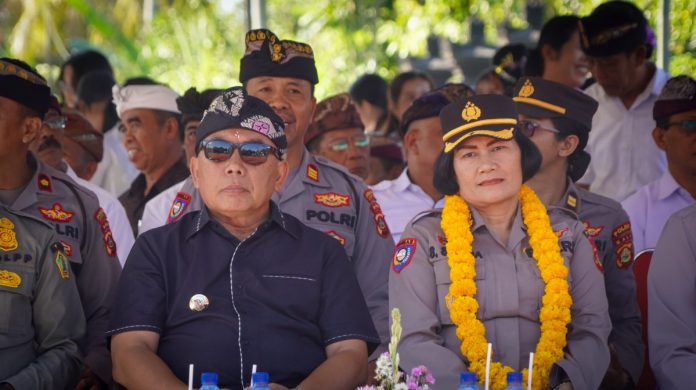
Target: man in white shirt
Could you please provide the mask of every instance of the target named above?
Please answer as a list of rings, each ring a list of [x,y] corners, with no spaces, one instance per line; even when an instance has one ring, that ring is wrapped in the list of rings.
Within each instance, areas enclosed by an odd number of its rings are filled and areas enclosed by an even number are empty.
[[[381,206],[391,232],[394,242],[398,242],[401,234],[409,221],[418,214],[436,207],[443,196],[435,188],[433,182],[433,174],[436,160],[444,145],[439,117],[440,111],[454,99],[460,96],[473,95],[473,91],[464,85],[451,84],[416,99],[404,114],[400,129],[403,140],[403,146],[406,153],[407,167],[396,180],[385,180],[373,186],[375,195]]]
[[[668,169],[660,178],[641,188],[634,194],[622,202],[629,216],[633,231],[634,244],[636,251],[654,248],[666,222],[673,213],[694,203],[696,198],[696,80],[687,76],[678,76],[668,81],[654,106],[653,114],[657,125],[652,134],[656,145],[667,153]]]
[[[666,169],[665,155],[652,141],[650,134],[655,125],[652,115],[652,108],[657,97],[668,78],[667,74],[650,61],[653,45],[647,38],[647,22],[642,12],[633,4],[622,1],[610,1],[597,7],[590,16],[582,18],[580,25],[582,46],[588,57],[591,71],[597,82],[585,92],[599,102],[599,108],[594,118],[587,148],[592,157],[588,171],[579,182],[590,187],[591,191],[621,201],[644,185],[660,177]]]

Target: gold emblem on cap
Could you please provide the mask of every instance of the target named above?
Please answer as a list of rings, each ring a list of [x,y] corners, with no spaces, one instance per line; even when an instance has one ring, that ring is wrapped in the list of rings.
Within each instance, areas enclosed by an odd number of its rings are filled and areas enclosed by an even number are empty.
[[[205,310],[209,305],[209,301],[207,297],[205,295],[201,294],[195,294],[190,298],[189,305],[190,310],[197,312],[199,312]]]
[[[531,96],[534,92],[534,88],[530,80],[528,79],[527,79],[520,90],[518,94],[519,96],[523,97],[527,97]]]
[[[462,118],[467,122],[478,119],[481,115],[481,109],[473,103],[470,100],[465,106],[462,112]]]

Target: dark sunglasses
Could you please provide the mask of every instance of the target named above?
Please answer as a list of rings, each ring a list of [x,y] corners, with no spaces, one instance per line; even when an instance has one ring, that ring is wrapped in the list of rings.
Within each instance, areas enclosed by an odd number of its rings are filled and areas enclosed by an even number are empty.
[[[542,126],[538,123],[526,120],[518,121],[518,127],[522,134],[529,138],[533,137],[533,136],[537,129],[541,128],[555,133],[560,133],[560,130],[553,128],[546,127]]]
[[[260,142],[247,142],[239,144],[220,139],[211,139],[200,142],[199,150],[203,150],[206,158],[211,161],[218,162],[223,162],[230,159],[235,149],[239,149],[241,159],[245,164],[254,165],[260,165],[266,162],[269,154],[273,154],[279,161],[283,158],[277,148],[271,146]]]

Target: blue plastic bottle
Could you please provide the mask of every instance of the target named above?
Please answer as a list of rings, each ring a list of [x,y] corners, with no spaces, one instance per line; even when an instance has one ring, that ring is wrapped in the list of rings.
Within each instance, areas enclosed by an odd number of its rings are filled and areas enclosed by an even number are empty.
[[[522,384],[522,380],[523,378],[522,373],[518,372],[512,372],[507,374],[507,382],[508,384],[505,390],[525,390],[525,389]]]
[[[218,375],[215,373],[207,373],[207,372],[201,374],[201,386],[199,390],[219,390],[219,387],[217,386],[218,382]]]
[[[270,390],[269,383],[269,374],[265,372],[257,372],[252,374],[252,378],[250,390]]]
[[[456,390],[479,390],[479,386],[478,386],[476,373],[472,372],[460,372],[460,382],[459,386]]]

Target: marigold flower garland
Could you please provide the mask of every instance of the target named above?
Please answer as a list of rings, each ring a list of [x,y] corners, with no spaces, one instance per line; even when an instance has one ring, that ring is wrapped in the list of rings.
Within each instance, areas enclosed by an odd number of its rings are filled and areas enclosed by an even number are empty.
[[[545,286],[539,318],[541,331],[535,352],[533,382],[533,389],[544,389],[548,387],[548,377],[552,365],[563,357],[566,344],[567,327],[571,319],[570,310],[572,303],[567,280],[568,270],[560,253],[558,238],[552,229],[546,209],[533,191],[524,184],[519,193],[521,204],[523,221],[527,228],[531,247]],[[467,203],[458,195],[446,196],[442,215],[441,226],[447,240],[446,245],[451,282],[447,299],[452,321],[457,326],[456,333],[461,342],[461,352],[470,361],[469,370],[475,372],[481,382],[485,377],[487,347],[484,324],[476,317],[479,306],[475,296],[477,291],[475,280],[475,258],[472,251],[473,235],[471,231],[472,218]],[[506,374],[515,370],[498,362],[491,362],[490,371],[490,382],[493,390],[503,389],[507,385]],[[526,367],[522,372],[526,383],[527,373]]]

